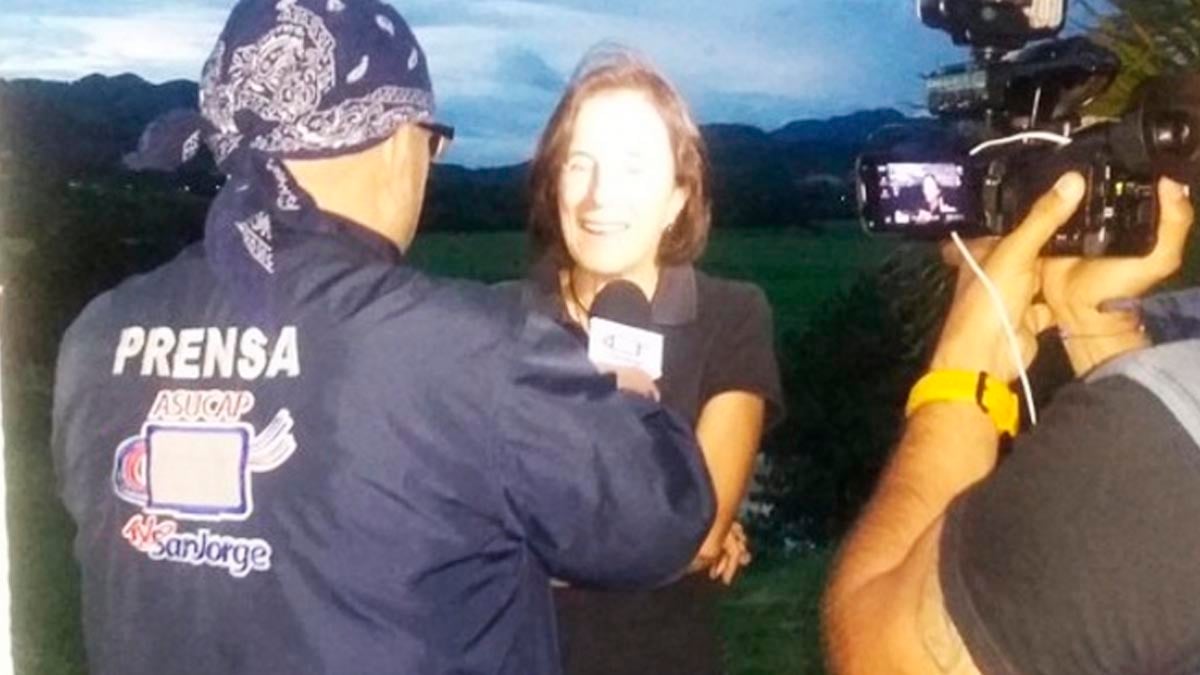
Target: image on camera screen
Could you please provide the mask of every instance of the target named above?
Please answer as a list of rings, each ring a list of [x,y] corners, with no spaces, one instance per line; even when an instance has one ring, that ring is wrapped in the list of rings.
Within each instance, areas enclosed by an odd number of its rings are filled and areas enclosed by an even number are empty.
[[[965,222],[967,218],[965,211],[964,167],[954,163],[888,163],[879,166],[879,203],[880,211],[887,225],[939,226],[952,225]]]

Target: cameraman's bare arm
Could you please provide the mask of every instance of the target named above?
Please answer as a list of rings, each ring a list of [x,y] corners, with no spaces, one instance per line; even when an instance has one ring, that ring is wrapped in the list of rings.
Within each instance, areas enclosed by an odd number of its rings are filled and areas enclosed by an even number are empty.
[[[945,609],[937,579],[938,544],[946,510],[953,499],[994,469],[999,439],[996,426],[974,401],[928,403],[915,411],[873,497],[837,560],[825,601],[826,636],[832,669],[843,675],[883,673],[941,673],[972,674],[977,672]],[[1039,199],[1022,225],[992,248],[982,264],[998,290],[1003,309],[1020,327],[1017,337],[1025,364],[1033,359],[1038,329],[1031,303],[1038,289],[1038,253],[1055,230],[1071,216],[1085,189],[1082,177],[1071,173],[1058,182],[1056,189]],[[960,284],[931,363],[931,369],[987,373],[1005,383],[1015,379],[1020,365],[1012,362],[997,313],[982,283],[969,276]]]
[[[832,671],[844,675],[879,673],[947,673],[970,675],[978,672],[945,610],[938,575],[938,546],[944,514],[952,498],[991,472],[996,460],[998,437],[993,423],[973,404],[948,403],[924,406],[913,416],[873,498],[840,553],[824,601],[824,633]]]

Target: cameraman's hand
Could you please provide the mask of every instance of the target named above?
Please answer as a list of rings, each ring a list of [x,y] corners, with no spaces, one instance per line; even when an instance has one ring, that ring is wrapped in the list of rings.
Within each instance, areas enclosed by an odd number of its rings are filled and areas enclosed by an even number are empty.
[[[1142,330],[1140,319],[1134,312],[1102,311],[1100,306],[1107,301],[1137,298],[1178,269],[1193,219],[1193,208],[1184,186],[1164,177],[1159,183],[1160,220],[1156,247],[1148,256],[1141,258],[1050,258],[1043,263],[1042,292],[1064,337],[1064,346],[1077,375],[1081,375],[1097,365],[1122,353],[1147,346],[1148,341]]]
[[[1050,311],[1043,305],[1033,306],[1033,299],[1039,290],[1041,273],[1040,251],[1057,229],[1067,222],[1076,209],[1086,189],[1084,179],[1077,173],[1069,173],[1061,178],[1052,190],[1037,201],[1022,224],[996,244],[980,263],[997,288],[1009,318],[1018,333],[1024,367],[1031,362],[1036,353],[1036,334],[1050,325]],[[962,278],[931,363],[931,369],[950,369],[986,372],[1005,382],[1015,379],[1018,373],[999,318],[984,285],[965,267],[960,273]]]

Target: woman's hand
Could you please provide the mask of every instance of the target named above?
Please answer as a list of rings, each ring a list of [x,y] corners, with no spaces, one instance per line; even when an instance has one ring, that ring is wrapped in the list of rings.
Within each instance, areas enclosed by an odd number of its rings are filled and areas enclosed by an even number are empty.
[[[733,580],[741,568],[749,565],[752,560],[747,537],[741,523],[735,521],[727,534],[723,543],[721,552],[716,561],[709,569],[709,577],[714,580],[719,579],[727,586],[731,585]]]

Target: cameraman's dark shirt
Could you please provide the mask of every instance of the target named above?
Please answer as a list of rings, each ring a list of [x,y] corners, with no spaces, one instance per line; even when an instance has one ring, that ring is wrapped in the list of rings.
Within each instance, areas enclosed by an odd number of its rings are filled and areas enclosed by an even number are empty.
[[[1061,392],[1037,428],[1017,439],[1012,456],[990,477],[959,498],[948,513],[941,546],[941,579],[948,611],[983,674],[1147,674],[1196,673],[1200,665],[1200,450],[1173,413],[1143,385],[1120,376],[1089,384],[1072,384]]]

